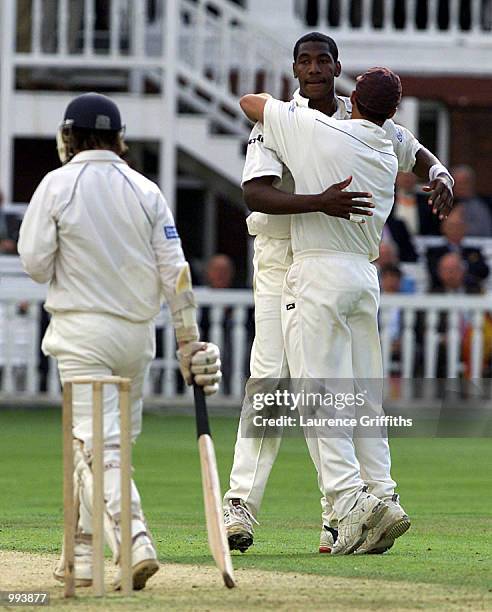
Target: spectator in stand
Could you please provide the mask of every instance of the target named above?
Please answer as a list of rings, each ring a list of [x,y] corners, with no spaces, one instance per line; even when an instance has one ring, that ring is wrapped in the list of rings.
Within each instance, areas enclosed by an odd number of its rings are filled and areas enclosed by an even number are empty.
[[[400,261],[397,248],[394,242],[388,239],[384,239],[380,244],[379,251],[379,258],[374,262],[376,266],[381,290],[384,291],[382,284],[383,280],[382,276],[383,270],[389,267],[393,269],[397,268],[400,275],[399,291],[406,293],[415,293],[415,281],[414,279],[402,274],[399,268]]]
[[[464,205],[456,205],[447,218],[442,221],[441,228],[446,243],[438,247],[432,247],[427,250],[427,261],[431,282],[431,291],[443,290],[442,283],[439,272],[440,259],[446,254],[453,253],[460,257],[464,265],[464,287],[468,290],[475,291],[481,287],[481,283],[488,277],[489,269],[480,249],[476,247],[466,247],[462,244],[466,231]]]
[[[474,171],[470,166],[464,165],[460,165],[452,168],[452,175],[455,181],[454,190],[454,195],[456,204],[463,204],[466,226],[466,232],[468,236],[492,237],[492,215],[486,203],[477,195],[476,188],[476,176]]]
[[[459,253],[455,252],[448,252],[439,259],[437,267],[438,285],[432,291],[432,293],[459,294],[473,294],[480,293],[480,284],[476,282],[467,281],[466,264]]]
[[[480,292],[480,284],[467,282],[467,265],[458,252],[448,252],[441,257],[437,264],[437,275],[438,283],[432,288],[431,292],[440,294],[455,295],[475,294]],[[438,335],[437,363],[436,378],[447,378],[447,370],[448,324],[448,314],[445,310],[440,312],[436,330]],[[418,313],[416,332],[417,346],[424,347],[424,342],[426,325],[424,313]],[[464,348],[470,322],[462,314],[459,322],[460,344]],[[417,376],[421,376],[423,371],[417,370]]]
[[[207,264],[205,272],[207,286],[213,289],[229,289],[233,287],[235,272],[235,267],[233,261],[228,255],[222,254],[216,254],[210,258]],[[232,359],[232,334],[233,324],[231,307],[226,307],[223,312],[222,324],[223,342],[221,347],[221,351],[223,364],[223,389],[225,394],[229,394],[231,389]],[[210,309],[206,307],[201,310],[200,328],[202,337],[210,340],[211,328],[212,323]]]
[[[397,176],[395,194],[395,202],[393,212],[393,217],[404,222],[411,236],[418,235],[439,235],[439,221],[436,215],[432,214],[432,209],[428,203],[428,196],[417,189],[417,178],[415,174],[409,173],[399,172]]]
[[[231,258],[224,254],[216,254],[210,258],[207,264],[206,273],[207,285],[212,288],[217,289],[223,289],[232,288],[235,274],[235,267]]]
[[[388,263],[381,268],[379,273],[381,292],[386,294],[388,293],[392,294],[401,292],[402,273],[400,269],[396,264]]]
[[[3,208],[3,200],[4,200],[2,192],[0,190],[0,254],[17,254],[17,247],[16,242],[17,236],[14,236],[14,232],[12,226],[11,220],[5,212]]]
[[[381,267],[379,273],[381,294],[393,294],[401,292],[402,277],[402,273],[399,267],[392,263],[388,263]],[[399,362],[401,345],[400,341],[402,328],[401,321],[401,312],[399,308],[390,308],[387,323],[391,340],[391,362]]]

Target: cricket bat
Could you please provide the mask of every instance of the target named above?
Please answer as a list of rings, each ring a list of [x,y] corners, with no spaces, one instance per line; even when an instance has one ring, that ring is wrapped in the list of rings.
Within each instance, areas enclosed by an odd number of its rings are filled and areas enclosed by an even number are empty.
[[[235,587],[234,574],[224,522],[222,507],[222,499],[219,480],[214,446],[211,436],[204,392],[202,387],[194,384],[194,394],[197,434],[201,468],[205,512],[209,547],[216,564],[222,575],[225,585],[229,588]]]

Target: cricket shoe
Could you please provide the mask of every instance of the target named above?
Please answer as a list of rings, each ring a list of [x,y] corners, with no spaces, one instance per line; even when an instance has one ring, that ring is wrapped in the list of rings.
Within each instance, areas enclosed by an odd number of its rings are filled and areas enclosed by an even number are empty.
[[[411,527],[411,522],[409,517],[399,503],[399,496],[395,493],[391,498],[383,500],[389,508],[383,519],[377,526],[370,530],[365,541],[355,552],[355,554],[382,554],[392,547],[396,539],[405,533]]]
[[[224,521],[230,550],[238,550],[243,553],[253,544],[253,523],[259,525],[258,521],[252,515],[242,500],[236,498],[229,501],[227,508],[224,509]]]
[[[319,553],[331,553],[333,547],[338,537],[338,530],[327,526],[323,525],[321,530],[319,548]]]
[[[387,504],[371,494],[363,492],[359,497],[356,503],[352,509],[343,519],[339,520],[338,527],[338,537],[331,552],[332,555],[347,555],[353,553],[365,540],[370,530],[376,527],[382,521],[389,509]]]
[[[149,578],[155,574],[159,569],[159,565],[155,548],[151,540],[148,535],[143,532],[136,536],[132,545],[132,572],[133,590],[142,590],[145,586]],[[113,582],[114,590],[121,590],[121,568]]]
[[[75,587],[88,587],[92,585],[92,536],[89,534],[77,534],[76,537],[74,551],[74,561]],[[59,582],[64,583],[65,579],[65,556],[63,550],[61,557],[53,573],[54,578]]]

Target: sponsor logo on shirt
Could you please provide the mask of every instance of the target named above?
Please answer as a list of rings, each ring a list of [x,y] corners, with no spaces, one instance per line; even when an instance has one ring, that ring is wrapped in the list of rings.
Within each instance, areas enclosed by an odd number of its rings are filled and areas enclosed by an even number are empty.
[[[296,104],[294,100],[293,100],[290,105],[289,107],[289,111],[291,112],[295,112],[296,108]]]
[[[164,232],[167,239],[179,239],[179,235],[175,226],[164,226]]]
[[[396,136],[399,142],[403,142],[403,134],[401,130],[397,128],[396,132]]]
[[[291,303],[286,305],[286,310],[291,310],[295,309],[295,303]]]
[[[248,145],[251,145],[257,142],[263,143],[264,141],[263,135],[261,134],[259,134],[259,135],[254,138],[253,138],[248,141]]]

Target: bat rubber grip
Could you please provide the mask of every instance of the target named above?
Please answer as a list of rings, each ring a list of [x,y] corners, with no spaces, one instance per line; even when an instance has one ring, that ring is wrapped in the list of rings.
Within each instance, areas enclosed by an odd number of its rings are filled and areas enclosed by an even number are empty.
[[[205,434],[211,435],[206,404],[205,395],[202,387],[197,385],[196,383],[193,383],[195,406],[196,420],[197,434],[197,438]]]

